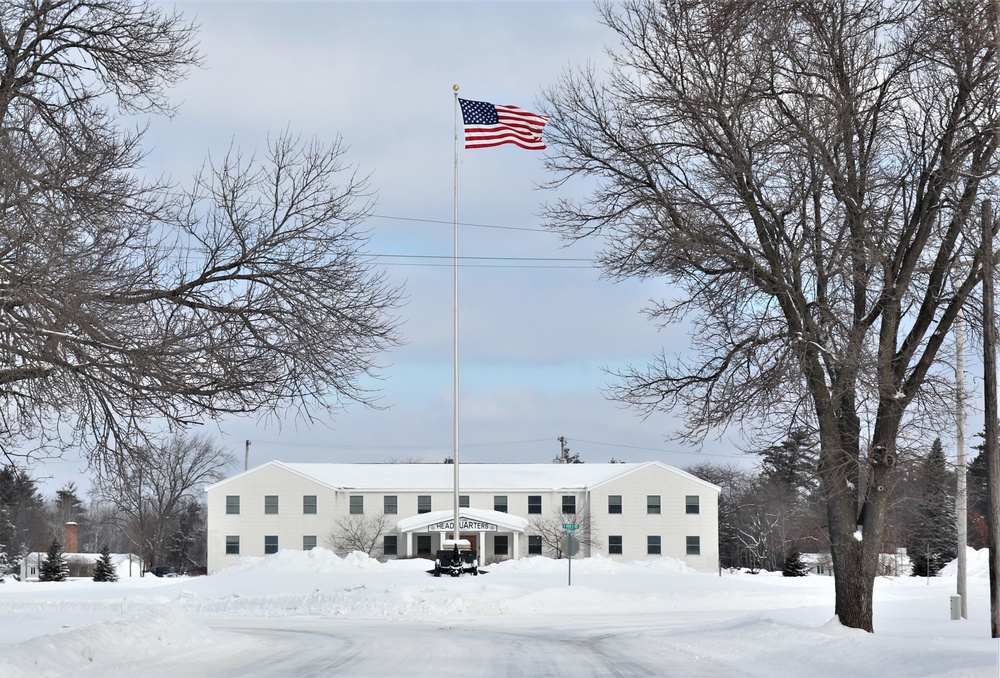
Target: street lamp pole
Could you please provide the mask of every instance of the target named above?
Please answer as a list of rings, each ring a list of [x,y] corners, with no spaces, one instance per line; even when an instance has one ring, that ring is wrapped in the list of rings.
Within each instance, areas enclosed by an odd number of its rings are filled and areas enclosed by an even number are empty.
[[[964,344],[964,310],[960,307],[956,318],[955,329],[955,337],[957,346],[956,365],[956,413],[957,417],[956,466],[956,499],[957,555],[957,592],[961,600],[961,618],[968,619],[967,598],[967,492],[965,410],[965,382],[964,375],[965,367]]]

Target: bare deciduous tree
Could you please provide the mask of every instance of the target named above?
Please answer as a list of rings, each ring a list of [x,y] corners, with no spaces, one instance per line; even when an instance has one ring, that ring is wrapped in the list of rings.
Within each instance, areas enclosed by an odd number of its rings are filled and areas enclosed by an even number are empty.
[[[687,426],[678,437],[696,440],[731,424],[771,441],[801,427],[818,431],[820,468],[835,573],[836,613],[843,624],[872,631],[872,589],[882,543],[890,481],[908,435],[907,423],[920,419],[940,429],[951,391],[936,370],[954,319],[981,279],[978,226],[970,217],[982,197],[996,197],[1000,118],[996,3],[959,0],[890,3],[824,0],[791,3],[720,0],[693,3],[629,0],[603,4],[603,19],[622,39],[606,78],[588,69],[568,73],[548,94],[548,167],[556,173],[552,188],[578,177],[594,187],[585,201],[559,200],[547,209],[551,225],[570,237],[604,236],[608,244],[601,261],[610,277],[662,277],[672,286],[671,299],[650,310],[657,323],[692,322],[692,354],[660,356],[645,369],[625,370],[615,396],[645,411],[683,409]]]
[[[352,401],[373,402],[362,380],[378,370],[373,357],[397,341],[392,313],[400,295],[361,253],[367,237],[357,229],[373,205],[366,179],[344,161],[344,144],[302,140],[287,131],[272,139],[262,160],[233,149],[222,159],[208,162],[190,189],[141,178],[142,134],[121,126],[117,113],[172,113],[165,91],[199,61],[193,26],[151,2],[124,0],[11,0],[0,9],[0,376],[2,449],[10,455],[20,441],[41,439],[57,445],[80,444],[96,459],[124,454],[131,445],[150,443],[142,428],[150,418],[181,426],[204,417],[295,408],[306,417]]]
[[[119,458],[114,467],[104,466],[95,481],[93,491],[98,500],[115,508],[115,512],[108,517],[139,551],[147,566],[160,564],[165,554],[175,523],[192,502],[197,502],[205,486],[223,478],[236,459],[232,453],[218,446],[207,436],[184,437],[176,435],[154,447],[140,448],[143,454],[137,453]]]
[[[380,558],[384,555],[383,550],[383,537],[389,530],[391,523],[390,517],[381,512],[373,515],[350,514],[336,521],[336,528],[327,538],[327,542],[336,553],[343,557],[355,551],[362,552],[373,558]]]
[[[599,549],[603,544],[596,533],[592,528],[591,514],[589,505],[585,505],[578,508],[575,514],[564,514],[557,508],[547,515],[532,517],[529,521],[529,534],[541,536],[543,555],[555,558],[563,558],[563,540],[567,534],[566,530],[561,526],[565,523],[572,523],[580,526],[573,536],[579,541],[581,547],[587,549]]]

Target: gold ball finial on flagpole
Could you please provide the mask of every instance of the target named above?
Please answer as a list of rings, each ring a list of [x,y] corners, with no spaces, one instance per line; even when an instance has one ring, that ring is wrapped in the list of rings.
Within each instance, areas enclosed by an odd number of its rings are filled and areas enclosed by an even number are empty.
[[[459,85],[455,84],[457,85],[453,85],[453,90],[456,92],[460,91],[459,90]]]

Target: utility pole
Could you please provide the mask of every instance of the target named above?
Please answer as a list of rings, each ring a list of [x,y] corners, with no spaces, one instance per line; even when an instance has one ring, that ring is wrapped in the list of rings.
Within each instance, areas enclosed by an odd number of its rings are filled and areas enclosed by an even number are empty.
[[[247,471],[249,467],[249,453],[251,441],[249,439],[245,441],[245,466],[244,470]]]
[[[560,444],[560,454],[555,460],[556,463],[569,463],[569,449],[567,443],[567,439],[563,436],[559,436],[557,439]]]
[[[998,447],[998,433],[996,344],[997,340],[994,313],[994,253],[992,208],[989,200],[982,202],[983,308],[985,448],[987,466],[989,574],[991,606],[991,634],[993,638],[1000,638],[1000,451]]]

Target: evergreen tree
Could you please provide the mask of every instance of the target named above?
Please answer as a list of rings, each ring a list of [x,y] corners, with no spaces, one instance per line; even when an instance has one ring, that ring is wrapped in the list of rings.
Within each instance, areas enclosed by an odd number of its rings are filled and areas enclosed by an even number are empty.
[[[45,502],[34,481],[28,474],[8,464],[0,469],[0,539],[12,549],[42,550],[51,530],[46,520]]]
[[[63,547],[58,539],[53,539],[45,560],[39,567],[39,581],[65,581],[68,575],[69,568],[63,551]]]
[[[987,477],[988,473],[986,460],[985,443],[972,447],[978,450],[978,454],[967,464],[967,479],[968,505],[970,509],[977,511],[980,515],[985,516],[988,512],[988,492]]]
[[[917,473],[917,480],[920,490],[915,502],[915,515],[911,528],[908,546],[908,554],[913,564],[912,575],[917,576],[935,576],[943,566],[956,557],[957,547],[957,533],[951,475],[948,471],[940,439],[935,439],[929,454],[923,461]]]
[[[793,547],[786,557],[782,571],[783,577],[802,577],[809,575],[809,566],[803,562],[800,549],[796,546]]]
[[[114,582],[118,581],[118,576],[114,565],[111,560],[110,550],[106,543],[101,550],[101,556],[96,562],[94,567],[93,578],[94,582]]]
[[[170,535],[167,540],[163,563],[171,565],[177,568],[178,572],[183,572],[185,568],[204,563],[206,556],[205,552],[206,534],[205,529],[206,507],[198,501],[189,500],[179,512],[173,523]]]
[[[788,438],[780,444],[766,449],[758,453],[761,457],[760,467],[762,480],[772,483],[791,493],[809,494],[817,487],[816,456],[817,445],[814,434],[805,429],[795,429],[790,432]]]

